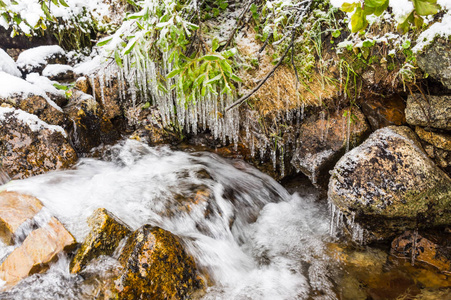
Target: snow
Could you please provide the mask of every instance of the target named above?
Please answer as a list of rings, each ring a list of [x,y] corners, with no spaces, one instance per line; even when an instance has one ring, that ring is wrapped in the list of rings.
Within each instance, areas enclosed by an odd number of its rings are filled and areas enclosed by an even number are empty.
[[[41,46],[29,49],[22,52],[19,56],[17,60],[17,65],[21,68],[25,68],[29,70],[35,67],[39,67],[45,65],[50,58],[55,55],[65,55],[65,51],[61,47],[57,45],[52,45],[50,46]]]
[[[0,82],[2,83],[2,87],[0,90],[0,98],[10,98],[15,96],[19,96],[24,98],[33,95],[41,96],[53,107],[58,110],[62,112],[62,109],[53,101],[46,95],[45,90],[38,86],[19,78],[4,72],[0,72]]]
[[[53,81],[47,78],[48,77],[41,76],[37,73],[31,73],[27,75],[26,80],[30,83],[40,87],[42,89],[47,93],[51,93],[49,94],[64,96],[65,92],[62,90],[56,88],[53,84],[58,83],[55,81]]]
[[[21,77],[22,75],[13,59],[2,49],[0,47],[0,71],[2,71],[14,76]]]
[[[67,72],[72,71],[73,71],[73,68],[72,67],[68,65],[58,64],[50,64],[45,67],[46,68],[42,71],[42,75],[48,77],[56,76],[67,73]]]
[[[441,22],[434,23],[433,25],[423,32],[422,32],[418,38],[415,46],[412,50],[415,52],[419,52],[423,50],[423,48],[432,42],[436,36],[440,36],[446,38],[451,35],[451,12],[448,12],[443,18]]]
[[[81,63],[74,66],[73,70],[75,74],[80,75],[89,75],[94,73],[99,70],[102,65],[102,60],[101,56],[97,56],[90,60]]]
[[[50,125],[47,123],[41,120],[36,116],[28,113],[19,109],[12,108],[6,107],[0,107],[0,122],[8,122],[10,118],[15,118],[26,124],[32,131],[37,132],[42,130],[47,129],[54,132],[59,132],[65,137],[67,137],[67,134],[61,126],[54,125]]]

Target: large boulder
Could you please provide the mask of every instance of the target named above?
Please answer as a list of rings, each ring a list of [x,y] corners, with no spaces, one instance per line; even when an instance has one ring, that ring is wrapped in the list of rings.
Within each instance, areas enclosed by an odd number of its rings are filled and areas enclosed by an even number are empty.
[[[0,90],[0,104],[4,103],[8,104],[32,114],[37,115],[42,120],[50,124],[58,125],[62,125],[65,123],[66,119],[62,110],[46,93],[44,89],[37,85],[31,83],[22,79],[0,71],[0,82],[2,83],[2,87]]]
[[[98,208],[88,220],[91,230],[85,241],[84,241],[69,265],[71,273],[78,273],[92,260],[102,255],[111,256],[118,246],[122,239],[131,233],[131,229],[125,224],[104,208]]]
[[[408,96],[406,108],[406,115],[407,123],[411,125],[417,126],[437,128],[438,129],[451,130],[451,96],[435,96],[418,94],[414,94]]]
[[[14,249],[2,263],[0,266],[0,279],[6,282],[6,287],[10,287],[29,275],[45,270],[51,262],[57,259],[57,255],[64,250],[68,250],[72,248],[76,242],[74,238],[56,218],[52,217],[46,225],[31,232],[20,246]]]
[[[424,52],[417,55],[416,57],[418,65],[425,73],[430,74],[434,78],[442,83],[446,87],[451,90],[451,45],[448,39],[441,38],[437,38]]]
[[[326,187],[329,176],[329,172],[338,160],[345,152],[347,147],[352,147],[358,145],[369,133],[369,127],[365,120],[364,116],[358,109],[352,108],[352,119],[346,115],[350,110],[342,110],[333,113],[327,117],[322,118],[317,115],[312,116],[303,122],[299,130],[299,136],[297,142],[298,146],[290,163],[309,178],[316,187]],[[349,136],[346,132],[349,124]]]
[[[8,192],[4,191],[0,193],[0,237],[5,244],[12,244],[14,241],[15,234],[19,227],[26,221],[31,219],[42,209],[43,205],[37,198],[27,195],[20,194],[15,192]]]
[[[67,135],[63,129],[59,126],[47,124],[34,115],[28,113],[21,110],[8,107],[0,107],[0,164],[12,179],[20,179],[57,169],[70,167],[77,162],[77,155],[75,151],[66,139]]]
[[[400,127],[390,126],[376,131],[361,145],[355,148],[340,159],[333,171],[329,185],[328,196],[330,202],[343,213],[346,220],[345,228],[352,232],[359,228],[353,222],[359,224],[364,230],[365,237],[368,241],[376,239],[385,239],[409,229],[442,226],[451,224],[451,179],[430,160],[422,149],[413,131],[407,127]]]
[[[125,247],[119,258],[120,262],[124,268],[123,272],[119,278],[115,281],[115,290],[119,299],[189,299],[192,294],[203,287],[202,280],[198,277],[196,267],[193,258],[186,253],[177,237],[169,232],[157,227],[145,225],[133,233],[129,238]]]

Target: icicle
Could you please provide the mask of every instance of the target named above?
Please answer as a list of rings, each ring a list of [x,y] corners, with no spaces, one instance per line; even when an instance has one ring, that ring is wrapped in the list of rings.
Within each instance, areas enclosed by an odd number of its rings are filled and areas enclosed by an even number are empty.
[[[101,97],[101,102],[104,106],[105,102],[105,75],[103,74],[99,74],[98,78],[99,82],[99,86]]]
[[[92,95],[94,99],[94,101],[96,101],[95,86],[95,80],[94,75],[91,74],[89,77],[91,83],[92,89]]]

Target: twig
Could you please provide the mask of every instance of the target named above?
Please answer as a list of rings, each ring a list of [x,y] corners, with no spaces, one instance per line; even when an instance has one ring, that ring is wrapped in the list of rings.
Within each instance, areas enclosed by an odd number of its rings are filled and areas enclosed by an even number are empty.
[[[240,21],[244,16],[247,12],[254,1],[255,0],[249,0],[249,2],[238,18],[235,28],[231,31],[230,35],[228,38],[226,44],[221,48],[223,49],[227,48],[227,47],[231,42],[236,32],[240,25]]]
[[[230,105],[225,109],[226,112],[233,108],[233,107],[237,106],[241,104],[254,94],[255,92],[259,90],[262,85],[273,75],[276,70],[282,63],[284,59],[287,55],[290,50],[293,46],[293,42],[290,43],[290,44],[283,55],[278,62],[271,71],[267,74],[265,78],[261,80],[259,84],[248,94],[242,97]]]

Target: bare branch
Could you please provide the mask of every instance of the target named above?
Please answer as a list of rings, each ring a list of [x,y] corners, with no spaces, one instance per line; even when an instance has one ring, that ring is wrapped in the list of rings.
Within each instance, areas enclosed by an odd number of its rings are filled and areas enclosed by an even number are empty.
[[[241,20],[250,8],[250,7],[254,1],[255,0],[249,0],[249,2],[245,8],[243,10],[238,18],[235,28],[231,31],[229,38],[228,37],[226,44],[221,48],[223,49],[227,48],[227,47],[231,42],[237,30],[240,26],[240,22]]]

